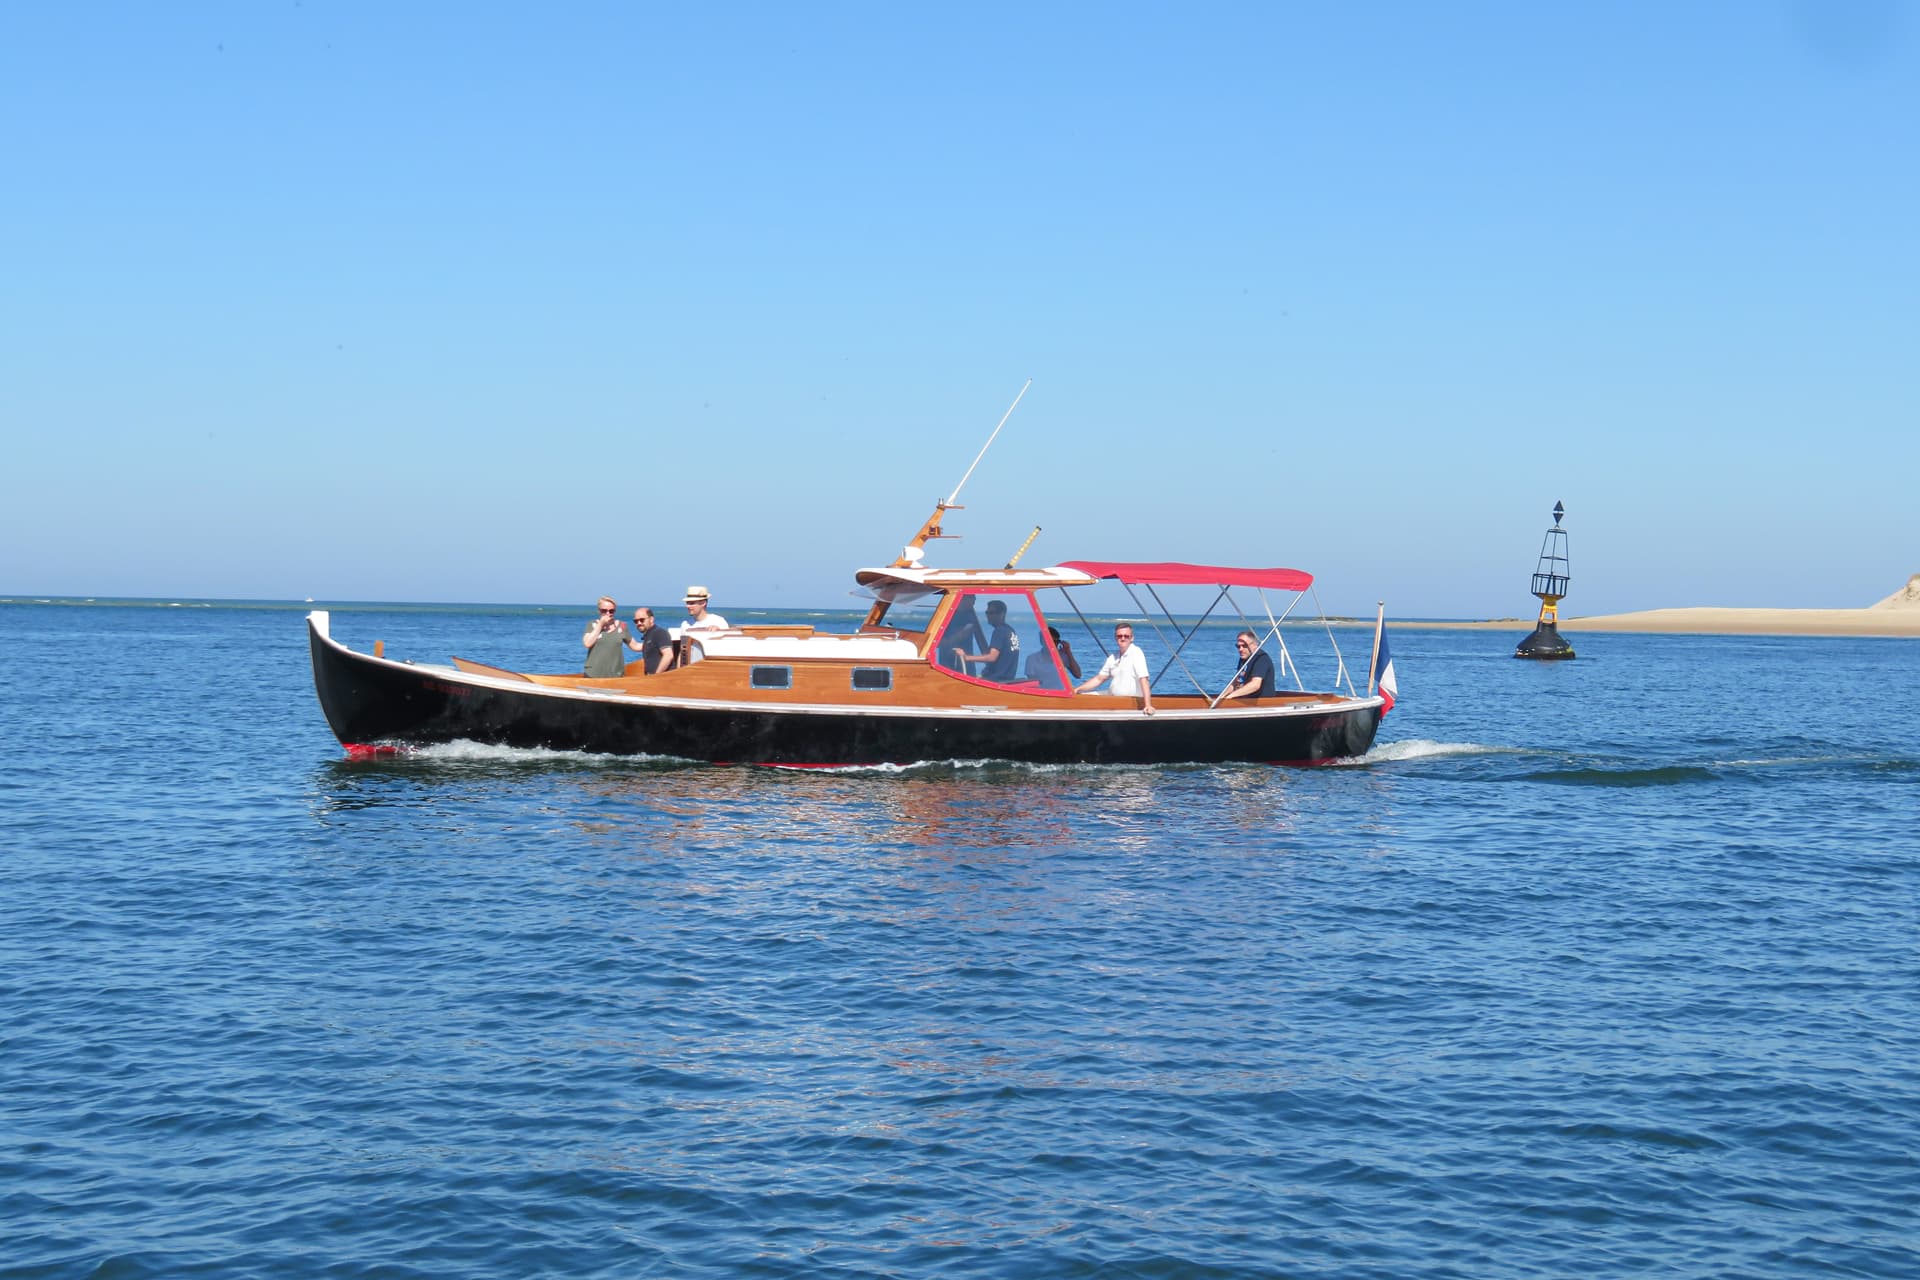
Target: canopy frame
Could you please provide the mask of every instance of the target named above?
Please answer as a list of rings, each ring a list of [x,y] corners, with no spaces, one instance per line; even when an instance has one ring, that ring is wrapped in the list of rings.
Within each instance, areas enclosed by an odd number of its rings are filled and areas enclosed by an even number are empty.
[[[1171,653],[1154,678],[1156,684],[1177,664],[1210,707],[1217,706],[1227,692],[1210,693],[1184,658],[1184,649],[1225,600],[1250,631],[1254,625],[1231,590],[1235,587],[1254,589],[1267,624],[1254,653],[1273,643],[1280,657],[1276,680],[1289,673],[1298,691],[1305,691],[1304,680],[1281,629],[1304,597],[1311,594],[1336,657],[1335,690],[1344,682],[1350,694],[1354,692],[1352,678],[1313,585],[1312,576],[1302,571],[1278,568],[1265,569],[1194,565],[1180,562],[1102,562],[1066,561],[1059,566],[1097,579],[1117,581],[1124,587],[1146,623]],[[1161,585],[1215,585],[1220,590],[1191,626],[1183,627],[1156,589]],[[1064,585],[1059,589],[1104,656],[1111,656],[1097,630],[1091,626],[1071,592]],[[1134,589],[1143,585],[1179,642],[1170,644],[1166,633]],[[1268,589],[1292,590],[1293,597],[1277,617],[1266,594]],[[1238,680],[1252,659],[1251,652],[1233,675]]]

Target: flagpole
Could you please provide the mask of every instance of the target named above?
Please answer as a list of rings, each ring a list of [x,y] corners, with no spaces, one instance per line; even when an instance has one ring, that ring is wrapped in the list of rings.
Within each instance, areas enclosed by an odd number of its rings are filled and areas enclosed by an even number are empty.
[[[1377,603],[1376,631],[1373,640],[1373,650],[1369,665],[1369,677],[1368,698],[1375,694],[1375,683],[1379,653],[1384,623],[1384,601],[1380,599]]]

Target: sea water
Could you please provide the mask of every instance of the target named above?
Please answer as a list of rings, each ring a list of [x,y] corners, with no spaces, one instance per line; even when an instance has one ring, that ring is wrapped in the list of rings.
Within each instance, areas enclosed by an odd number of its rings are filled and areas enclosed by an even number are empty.
[[[1329,768],[1044,768],[941,762],[830,775],[456,746],[367,763],[345,760],[313,700],[302,606],[0,604],[0,1276],[742,1276],[1229,1277],[1903,1276],[1920,1274],[1920,853],[1920,708],[1913,641],[1579,635],[1574,663],[1515,662],[1515,631],[1392,630],[1401,698],[1367,757]],[[581,609],[337,609],[335,635],[392,656],[568,670],[580,660]],[[1367,637],[1342,640],[1364,683]]]

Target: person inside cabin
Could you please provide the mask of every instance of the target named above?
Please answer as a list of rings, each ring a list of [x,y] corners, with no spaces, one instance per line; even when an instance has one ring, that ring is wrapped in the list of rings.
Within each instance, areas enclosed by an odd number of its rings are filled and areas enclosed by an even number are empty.
[[[617,678],[624,674],[623,648],[632,643],[625,623],[618,619],[616,602],[610,597],[599,598],[597,618],[588,625],[581,642],[587,651],[584,673],[591,678]]]
[[[951,656],[952,662],[941,664],[964,673],[968,670],[965,654],[985,648],[986,638],[979,621],[971,595],[963,595],[944,631],[940,651],[941,656]]]
[[[695,584],[688,587],[684,597],[688,618],[680,627],[681,655],[678,665],[701,661],[703,654],[698,646],[685,643],[693,633],[728,630],[729,624],[725,618],[708,610],[710,594],[705,586]]]
[[[1046,629],[1059,655],[1062,664],[1073,679],[1081,679],[1083,673],[1073,654],[1069,644],[1061,635],[1058,629],[1050,625]]]
[[[1272,659],[1262,648],[1258,648],[1258,638],[1252,630],[1243,630],[1236,635],[1237,669],[1235,675],[1221,695],[1221,700],[1248,698],[1255,700],[1273,695],[1278,689]]]
[[[671,669],[675,663],[672,638],[667,628],[658,624],[652,608],[643,606],[635,610],[634,623],[639,638],[637,643],[630,641],[630,647],[637,649],[643,654],[643,664],[646,675],[655,675]]]
[[[994,599],[986,605],[986,648],[979,652],[969,652],[963,647],[955,647],[955,654],[963,671],[978,667],[970,672],[982,679],[998,683],[1010,683],[1020,678],[1020,655],[1018,634],[1006,623],[1007,607],[1004,601]]]
[[[1147,666],[1143,653],[1133,645],[1133,631],[1130,624],[1120,623],[1115,630],[1116,651],[1109,655],[1095,676],[1075,687],[1074,692],[1079,693],[1088,691],[1111,679],[1110,692],[1116,696],[1141,698],[1143,713],[1150,716],[1154,712]]]
[[[983,656],[988,659],[982,674],[985,679],[999,682],[1011,682],[1021,678],[1020,647],[1018,635],[1007,622],[1007,606],[1003,601],[995,600],[987,604],[986,617],[989,634],[989,651]]]

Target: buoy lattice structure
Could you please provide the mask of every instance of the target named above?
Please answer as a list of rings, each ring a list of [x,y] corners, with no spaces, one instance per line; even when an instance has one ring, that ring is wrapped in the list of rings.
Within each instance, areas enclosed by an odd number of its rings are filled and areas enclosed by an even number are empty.
[[[1576,655],[1572,647],[1557,631],[1557,605],[1566,596],[1570,580],[1570,564],[1567,552],[1567,532],[1562,526],[1565,506],[1557,500],[1552,512],[1554,523],[1546,532],[1532,582],[1531,592],[1542,601],[1536,628],[1516,648],[1514,657],[1546,660],[1571,659]]]

